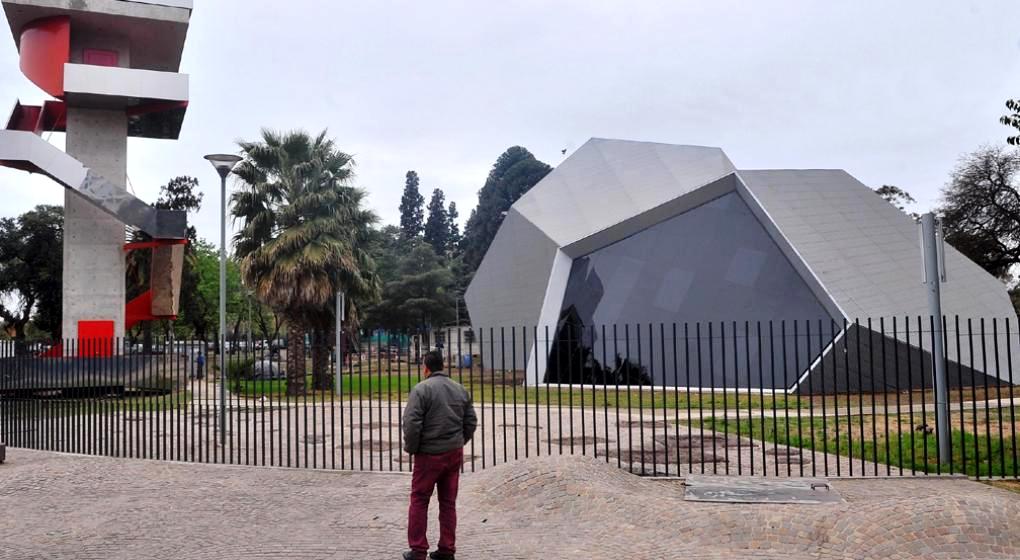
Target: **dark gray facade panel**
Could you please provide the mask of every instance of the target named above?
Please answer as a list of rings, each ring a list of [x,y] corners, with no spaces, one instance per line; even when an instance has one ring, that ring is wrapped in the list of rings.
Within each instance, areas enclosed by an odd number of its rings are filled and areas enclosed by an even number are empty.
[[[810,369],[793,389],[800,395],[820,395],[836,393],[895,394],[907,391],[933,390],[933,378],[931,353],[923,349],[916,333],[912,331],[910,344],[900,339],[908,337],[901,321],[895,330],[891,321],[883,324],[873,321],[869,329],[867,323],[848,323],[845,334],[823,353],[823,357],[812,362]],[[975,367],[950,359],[947,368],[948,385],[952,389],[1009,386],[1008,382],[997,379],[993,371],[983,372],[979,363]],[[901,395],[899,404],[893,396],[877,402],[876,406],[908,405],[912,397],[917,405],[921,400],[919,396]],[[819,341],[816,337],[813,343],[817,351]],[[843,324],[837,324],[836,333],[843,328]],[[833,338],[826,333],[826,339]],[[865,411],[871,410],[868,404]],[[921,336],[930,336],[929,332]]]
[[[658,206],[613,225],[595,234],[580,240],[563,248],[564,252],[571,256],[583,256],[642,231],[654,225],[709,202],[723,195],[737,190],[738,177],[733,173],[705,185]]]
[[[637,366],[652,383],[670,385],[674,382],[673,325],[678,325],[677,362],[694,364],[691,372],[686,365],[677,367],[681,385],[748,386],[778,388],[791,387],[814,356],[806,344],[796,344],[791,327],[795,321],[831,322],[827,312],[737,193],[730,193],[574,261],[561,310],[561,330],[556,350],[588,345],[602,349],[601,325],[616,325],[616,335],[607,333],[609,348],[605,356],[579,356],[576,349],[562,352],[569,361],[593,359],[601,364]],[[548,381],[584,381],[576,371],[561,379],[561,372],[572,367],[555,354]],[[761,349],[743,341],[745,323],[755,338],[760,327],[765,343]],[[760,356],[763,360],[764,375],[747,371],[747,362],[757,367]],[[734,359],[736,350],[750,354]],[[788,321],[790,332],[782,332]]]

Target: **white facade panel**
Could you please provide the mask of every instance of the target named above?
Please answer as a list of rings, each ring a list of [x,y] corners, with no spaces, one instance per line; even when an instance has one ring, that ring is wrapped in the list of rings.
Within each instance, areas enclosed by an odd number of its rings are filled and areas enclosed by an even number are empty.
[[[110,67],[67,63],[65,67],[65,78],[64,89],[70,95],[78,94],[100,96],[124,100],[124,105],[132,105],[132,100],[147,99],[184,102],[189,100],[189,76],[185,74],[115,67]]]
[[[562,247],[579,241],[668,202],[733,172],[733,166],[721,149],[695,146],[677,146],[616,140],[591,139],[519,200],[513,207]]]

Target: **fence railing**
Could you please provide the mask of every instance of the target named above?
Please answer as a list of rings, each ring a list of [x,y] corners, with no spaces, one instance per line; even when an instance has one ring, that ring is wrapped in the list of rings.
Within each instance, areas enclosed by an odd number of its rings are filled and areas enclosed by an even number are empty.
[[[285,345],[268,341],[232,341],[225,346],[227,370],[219,372],[217,347],[206,342],[158,339],[150,347],[121,340],[65,340],[57,356],[45,346],[0,341],[0,439],[13,447],[146,459],[332,469],[408,471],[413,459],[402,451],[402,412],[409,390],[425,376],[420,357],[431,348],[443,349],[449,374],[471,392],[480,424],[466,450],[465,471],[537,456],[581,453],[648,476],[700,473],[771,476],[898,476],[961,473],[976,477],[1019,477],[1017,432],[1020,403],[1014,383],[1014,348],[1020,347],[1020,337],[1012,321],[945,319],[940,323],[917,317],[855,322],[788,321],[619,325],[454,329],[420,333],[368,333],[344,350],[338,366],[330,337],[306,336],[304,357],[289,356]],[[942,409],[936,404],[930,350],[935,336],[944,337],[950,401]],[[937,433],[939,410],[948,410],[950,434]],[[950,438],[950,456],[938,457],[940,437]]]

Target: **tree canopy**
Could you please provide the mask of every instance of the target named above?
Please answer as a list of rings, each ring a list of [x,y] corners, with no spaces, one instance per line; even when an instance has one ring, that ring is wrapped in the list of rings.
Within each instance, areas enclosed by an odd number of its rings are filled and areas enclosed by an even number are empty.
[[[411,245],[395,255],[395,268],[385,283],[381,300],[370,312],[370,326],[392,329],[415,329],[444,326],[452,322],[456,314],[455,277],[448,265],[434,251],[430,245],[421,240],[413,240]]]
[[[342,290],[347,296],[348,322],[357,320],[358,311],[378,298],[380,288],[373,261],[368,251],[372,226],[377,220],[375,214],[364,207],[366,192],[352,185],[354,158],[337,148],[325,131],[313,137],[302,131],[281,133],[264,129],[260,141],[239,143],[245,158],[234,171],[246,185],[232,196],[232,215],[243,224],[234,240],[243,280],[257,298],[279,313],[286,323],[288,331],[288,394],[297,395],[305,392],[304,357],[304,335],[308,329],[323,329],[333,321],[335,295]],[[321,369],[323,363],[313,355],[313,369]],[[316,385],[324,380],[316,373]]]
[[[1000,122],[1005,125],[1013,128],[1020,132],[1020,100],[1011,100],[1006,101],[1006,107],[1010,113],[1001,117]],[[1020,146],[1020,134],[1010,136],[1006,139],[1009,145]]]
[[[419,178],[416,171],[411,170],[406,173],[404,189],[400,205],[400,228],[403,239],[408,240],[422,235],[424,228],[424,197],[420,194],[419,185]]]
[[[449,243],[448,244],[448,254],[455,255],[459,253],[460,245],[462,238],[458,221],[459,219],[459,213],[455,202],[451,201],[447,210]]]
[[[0,218],[0,317],[6,330],[17,340],[25,340],[26,328],[33,319],[37,327],[55,338],[60,338],[62,307],[62,265],[63,209],[57,206],[40,205],[16,218]]]
[[[445,203],[445,195],[442,190],[437,188],[433,192],[428,207],[428,215],[424,231],[424,241],[430,245],[437,256],[445,256],[451,243],[450,223]]]
[[[1014,266],[1020,263],[1020,152],[997,147],[984,147],[962,158],[953,172],[949,182],[943,190],[943,201],[940,209],[948,242],[991,273],[1002,278],[1007,277]]]
[[[916,203],[916,200],[907,192],[895,186],[889,185],[882,186],[874,191],[884,199],[895,206],[902,211],[906,211],[907,205]]]
[[[478,194],[479,201],[477,207],[472,211],[465,228],[462,244],[464,262],[469,274],[476,270],[490,245],[507,212],[514,203],[552,170],[550,166],[538,160],[525,148],[515,145],[499,156]]]

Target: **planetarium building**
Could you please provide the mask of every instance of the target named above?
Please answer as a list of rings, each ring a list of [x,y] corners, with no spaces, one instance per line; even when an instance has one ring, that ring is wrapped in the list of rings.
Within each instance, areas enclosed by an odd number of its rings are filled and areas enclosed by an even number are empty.
[[[506,217],[465,296],[474,326],[483,337],[512,329],[520,334],[512,345],[501,344],[488,359],[526,370],[530,382],[605,382],[608,376],[657,385],[798,391],[907,388],[921,385],[930,366],[931,324],[924,287],[918,227],[915,221],[843,170],[738,170],[719,148],[600,139],[591,139],[513,205]],[[988,363],[1008,360],[1012,341],[1004,334],[1006,318],[1017,321],[1005,285],[948,245],[944,261],[950,281],[942,286],[948,358],[958,367],[949,373],[968,385],[974,376],[1006,379],[1005,367],[993,369]],[[1000,332],[986,340],[984,360],[965,343],[956,345],[956,317],[970,321],[975,334],[982,319],[989,334],[994,323]]]

